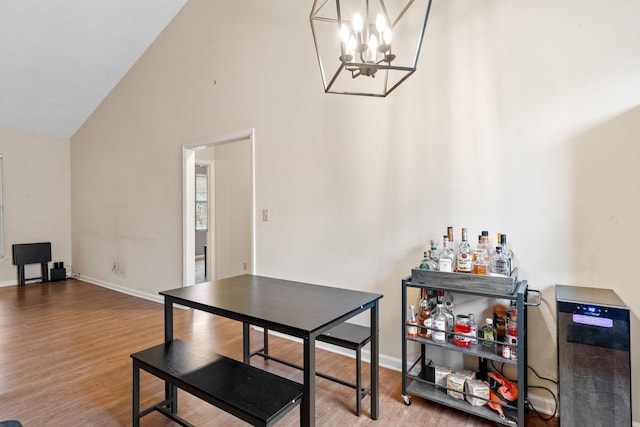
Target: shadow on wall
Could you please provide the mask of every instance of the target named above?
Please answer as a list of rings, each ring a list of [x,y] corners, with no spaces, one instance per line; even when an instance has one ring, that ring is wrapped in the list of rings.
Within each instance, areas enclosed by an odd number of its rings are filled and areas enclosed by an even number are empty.
[[[572,236],[575,242],[574,269],[580,285],[613,289],[631,310],[631,331],[639,329],[638,313],[640,309],[640,291],[638,275],[635,269],[637,249],[640,238],[640,130],[640,105],[615,117],[577,136],[572,143],[574,164],[573,177],[575,183],[574,200],[575,218]],[[632,370],[632,388],[634,420],[640,420],[640,369]],[[632,366],[640,367],[640,345],[637,339],[631,339]],[[560,238],[569,238],[569,234]]]

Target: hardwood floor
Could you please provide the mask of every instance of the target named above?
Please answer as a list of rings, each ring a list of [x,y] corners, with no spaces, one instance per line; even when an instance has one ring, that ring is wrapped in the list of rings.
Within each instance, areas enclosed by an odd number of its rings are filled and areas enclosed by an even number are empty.
[[[61,282],[0,288],[0,420],[17,419],[26,427],[53,426],[131,426],[131,353],[163,342],[163,305],[75,280]],[[415,398],[411,406],[404,405],[401,398],[401,376],[399,372],[380,369],[380,419],[376,421],[369,419],[369,399],[363,400],[363,415],[359,418],[354,415],[355,395],[353,390],[321,378],[317,379],[316,419],[318,426],[486,426],[494,425],[486,420]],[[195,341],[220,353],[241,360],[242,354],[242,325],[236,322],[196,311],[177,309],[174,316],[176,337]],[[246,424],[203,402],[181,392],[180,414],[196,426],[242,426]],[[319,370],[353,381],[355,371],[352,359],[318,349],[316,362]],[[301,364],[302,345],[275,336],[270,342],[271,353]],[[143,372],[141,376],[142,408],[162,399],[163,386],[158,380]],[[301,382],[301,372],[274,362],[265,362],[256,357],[252,359],[252,364]],[[156,412],[142,418],[142,426],[164,427],[177,425]],[[299,410],[293,410],[277,426],[299,426]],[[527,426],[558,426],[557,419],[548,424],[530,414],[527,419]],[[257,349],[261,334],[253,334],[252,342]]]

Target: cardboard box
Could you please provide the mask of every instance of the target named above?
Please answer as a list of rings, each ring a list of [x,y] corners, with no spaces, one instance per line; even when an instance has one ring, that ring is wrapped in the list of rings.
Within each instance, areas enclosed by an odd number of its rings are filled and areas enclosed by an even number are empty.
[[[482,399],[490,399],[490,389],[488,384],[480,380],[467,380],[465,385],[466,399],[471,405],[476,406],[482,406],[487,404],[487,401]],[[479,400],[477,397],[484,398]]]

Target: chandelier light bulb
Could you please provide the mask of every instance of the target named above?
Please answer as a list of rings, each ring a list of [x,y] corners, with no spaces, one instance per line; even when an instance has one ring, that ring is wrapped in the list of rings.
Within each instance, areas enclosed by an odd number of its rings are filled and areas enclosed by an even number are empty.
[[[340,36],[341,40],[345,45],[347,44],[349,40],[350,32],[348,28],[345,24],[343,24],[340,31]]]
[[[368,43],[370,58],[371,62],[376,62],[376,58],[378,45],[378,41],[375,35],[371,35],[369,39],[369,43]]]
[[[378,13],[376,19],[376,27],[377,31],[381,34],[387,29],[386,21],[384,17],[381,13]]]
[[[384,44],[389,45],[391,44],[392,38],[392,32],[390,28],[386,27],[382,35],[384,43]]]
[[[350,55],[355,55],[356,47],[357,44],[356,39],[354,35],[351,35],[349,38],[347,45],[347,53]]]
[[[355,32],[358,33],[362,32],[363,26],[363,22],[362,18],[359,13],[354,14],[353,23],[353,27]]]

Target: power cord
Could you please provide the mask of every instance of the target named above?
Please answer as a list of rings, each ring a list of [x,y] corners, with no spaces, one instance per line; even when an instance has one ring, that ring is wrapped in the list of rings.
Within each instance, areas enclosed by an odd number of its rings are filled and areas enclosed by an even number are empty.
[[[553,391],[546,387],[542,386],[533,386],[529,385],[528,387],[529,389],[533,388],[546,390],[552,397],[554,401],[554,410],[552,415],[548,417],[544,416],[538,412],[529,399],[526,399],[526,403],[529,408],[541,419],[546,422],[552,419],[556,416],[558,408],[558,401],[556,396]],[[550,378],[544,377],[538,374],[536,370],[531,366],[527,364],[527,368],[531,370],[539,379],[550,382],[557,385],[558,382]],[[504,369],[505,363],[503,362],[501,363],[499,368],[495,365],[494,360],[490,360],[492,369],[495,371],[506,377],[504,374]]]

